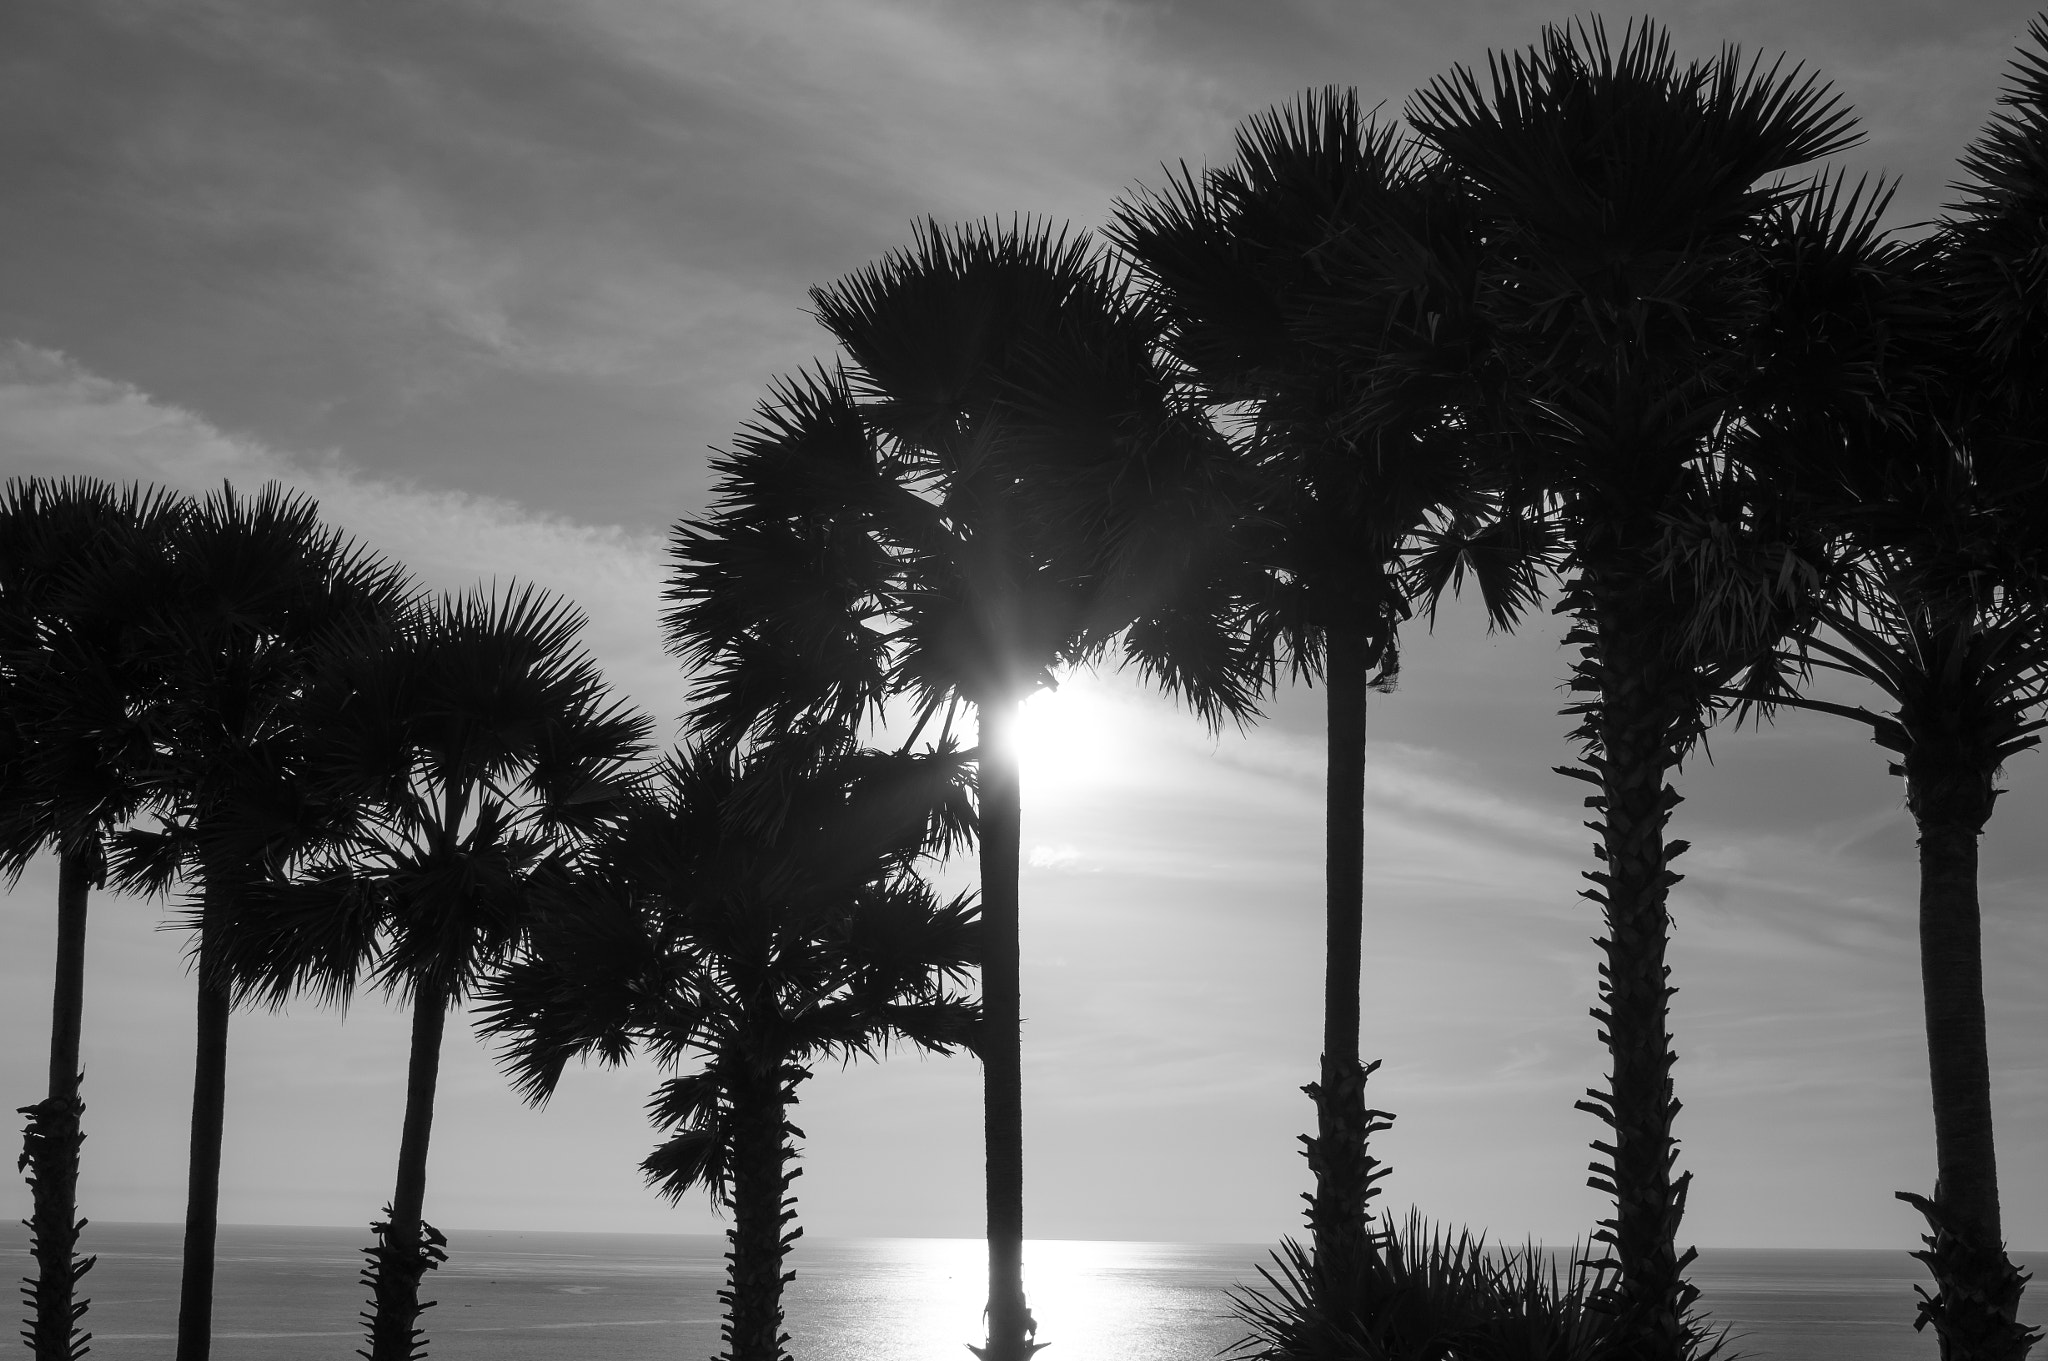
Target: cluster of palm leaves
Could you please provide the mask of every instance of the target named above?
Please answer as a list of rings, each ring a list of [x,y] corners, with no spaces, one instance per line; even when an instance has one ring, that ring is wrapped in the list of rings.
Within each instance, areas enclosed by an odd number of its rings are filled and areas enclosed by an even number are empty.
[[[794,1228],[791,1109],[814,1061],[879,1054],[894,1042],[942,1053],[970,1042],[977,1009],[960,988],[979,947],[977,914],[965,896],[942,902],[914,868],[920,859],[972,831],[959,754],[807,748],[799,761],[775,751],[744,762],[703,748],[667,760],[643,788],[632,810],[606,832],[591,875],[553,885],[526,955],[494,981],[484,1008],[484,1032],[509,1037],[509,1068],[530,1100],[550,1097],[571,1057],[618,1060],[641,1044],[669,1068],[695,1056],[702,1068],[664,1082],[650,1109],[669,1136],[642,1164],[651,1182],[672,1200],[702,1187],[733,1210],[724,1332],[731,1358],[782,1358],[784,1257],[801,1230]]]
[[[839,349],[834,362],[776,388],[726,458],[712,510],[676,532],[670,642],[696,668],[702,730],[727,743],[803,728],[975,723],[985,955],[983,983],[990,1276],[986,1357],[1020,1361],[1041,1345],[1024,1297],[1016,964],[1018,773],[1001,737],[1020,701],[1070,669],[1117,656],[1215,722],[1249,720],[1282,673],[1323,685],[1328,700],[1327,971],[1307,1254],[1293,1280],[1325,1321],[1276,1355],[1376,1355],[1341,1316],[1367,1308],[1398,1242],[1369,1213],[1375,1163],[1360,1044],[1365,705],[1397,676],[1399,625],[1471,581],[1494,627],[1513,626],[1554,578],[1575,650],[1571,706],[1599,867],[1586,876],[1602,918],[1599,1023],[1613,1066],[1580,1106],[1604,1123],[1592,1182],[1615,1200],[1580,1289],[1604,1355],[1675,1359],[1712,1353],[1678,1235],[1691,1177],[1677,1168],[1668,956],[1676,773],[1718,717],[1803,705],[1866,720],[1896,753],[1923,836],[1923,923],[1938,1140],[1928,1260],[1938,1288],[1921,1309],[1949,1357],[2019,1357],[2030,1344],[1996,1221],[1973,859],[2000,763],[2034,742],[2043,698],[2037,505],[2048,470],[2038,429],[2048,62],[2023,54],[2001,112],[1964,160],[1966,201],[1917,238],[1880,229],[1891,191],[1815,167],[1860,140],[1852,114],[1816,75],[1737,53],[1686,63],[1652,23],[1615,36],[1592,21],[1427,84],[1393,124],[1362,114],[1355,95],[1324,90],[1245,124],[1232,159],[1118,204],[1106,253],[1043,222],[921,228],[909,248],[812,296]],[[1884,715],[1805,693],[1816,668],[1874,680],[1898,708]]]
[[[1490,1249],[1482,1236],[1432,1226],[1413,1212],[1399,1228],[1382,1228],[1371,1241],[1370,1265],[1353,1294],[1334,1301],[1318,1282],[1320,1273],[1309,1251],[1291,1241],[1283,1245],[1272,1268],[1261,1270],[1263,1289],[1235,1291],[1233,1303],[1252,1333],[1228,1354],[1239,1361],[1279,1361],[1305,1355],[1372,1358],[1376,1361],[1601,1361],[1618,1356],[1616,1318],[1598,1304],[1609,1283],[1610,1269],[1580,1257],[1578,1247],[1557,1255],[1532,1244],[1509,1250]],[[1698,1325],[1694,1354],[1703,1361],[1721,1355],[1725,1336]]]
[[[1126,198],[1100,246],[1042,221],[920,227],[907,247],[811,296],[836,358],[779,384],[716,464],[712,504],[674,531],[665,640],[694,675],[688,746],[649,769],[637,761],[647,725],[607,697],[567,607],[530,592],[428,602],[281,493],[190,503],[90,484],[11,483],[0,536],[1,864],[59,855],[59,999],[49,1100],[28,1109],[38,1265],[31,1339],[40,1357],[73,1356],[79,1336],[77,984],[89,887],[185,888],[195,935],[201,1040],[181,1361],[204,1355],[226,1029],[231,1003],[380,986],[412,1006],[414,1035],[398,1181],[367,1265],[372,1361],[420,1355],[420,1284],[446,1246],[422,1215],[434,1086],[446,1013],[472,998],[522,1092],[547,1100],[570,1059],[650,1057],[673,1072],[651,1107],[665,1138],[644,1169],[666,1195],[704,1188],[733,1210],[726,1338],[732,1361],[781,1361],[796,1096],[812,1062],[908,1045],[975,1052],[985,1072],[990,1361],[1024,1361],[1043,1344],[1025,1299],[1018,874],[1023,792],[1010,730],[1024,701],[1080,666],[1128,664],[1212,725],[1250,722],[1283,676],[1323,686],[1328,708],[1326,991],[1305,1248],[1287,1247],[1265,1291],[1240,1298],[1253,1353],[1274,1358],[1707,1358],[1720,1346],[1686,1277],[1669,1009],[1674,776],[1717,719],[1801,706],[1865,722],[1897,761],[1921,836],[1921,932],[1937,1148],[1921,1316],[1949,1361],[2018,1361],[2032,1344],[1999,1230],[1974,859],[2003,761],[2037,743],[2048,686],[2042,371],[2048,342],[2048,24],[2037,24],[1946,218],[1916,236],[1880,229],[1890,191],[1814,168],[1858,140],[1853,117],[1817,76],[1736,53],[1685,63],[1657,26],[1584,23],[1427,84],[1394,123],[1329,90],[1246,122],[1231,161]],[[1593,820],[1605,1082],[1579,1104],[1603,1124],[1592,1178],[1614,1207],[1569,1267],[1375,1217],[1377,1131],[1361,1047],[1366,703],[1398,678],[1400,626],[1472,583],[1494,628],[1515,626],[1553,583],[1575,655],[1568,710]],[[974,841],[980,901],[939,899],[921,866]],[[1817,669],[1875,684],[1875,709],[1808,692]]]
[[[731,1331],[735,1356],[777,1355],[787,1147],[783,1114],[809,1064],[904,1042],[944,1051],[968,1038],[975,1011],[958,986],[977,944],[972,903],[936,899],[918,866],[973,831],[955,748],[915,756],[812,742],[641,760],[649,723],[615,700],[576,640],[584,622],[572,607],[529,588],[435,599],[319,521],[313,503],[275,488],[197,499],[91,481],[13,480],[0,495],[0,680],[6,699],[0,763],[0,862],[11,876],[46,848],[59,857],[59,941],[49,1097],[29,1108],[23,1164],[35,1196],[27,1342],[41,1361],[87,1351],[76,1195],[83,1109],[79,1056],[86,905],[94,886],[179,895],[193,940],[198,1037],[178,1357],[208,1355],[230,1013],[238,1002],[280,1004],[301,993],[340,1003],[367,982],[411,1007],[412,1037],[395,1189],[366,1252],[368,1359],[424,1356],[422,1279],[446,1258],[446,1238],[423,1217],[436,1082],[448,1012],[476,998],[527,1093],[544,1098],[572,1052],[621,1059],[642,1043],[670,1067],[703,1061],[656,1097],[656,1123],[678,1131],[647,1163],[650,1180],[672,1195],[703,1184],[737,1212]],[[771,1251],[757,1253],[765,1203]]]

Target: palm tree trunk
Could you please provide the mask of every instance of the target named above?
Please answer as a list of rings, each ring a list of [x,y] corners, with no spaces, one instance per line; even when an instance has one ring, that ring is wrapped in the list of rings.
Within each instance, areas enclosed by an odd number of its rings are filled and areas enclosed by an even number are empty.
[[[369,1259],[362,1281],[372,1289],[371,1311],[365,1318],[370,1346],[369,1361],[411,1361],[425,1355],[424,1329],[416,1327],[419,1315],[432,1304],[419,1302],[419,1286],[424,1275],[445,1260],[445,1237],[422,1220],[433,1111],[448,1000],[444,990],[423,982],[415,988],[407,1091],[395,1190],[384,1221],[373,1225],[380,1242],[364,1252]]]
[[[188,1188],[176,1361],[208,1361],[218,1218],[219,1184],[224,1131],[225,1089],[231,998],[226,984],[219,980],[219,939],[224,907],[221,888],[210,882],[206,888],[200,931],[195,1061],[188,1158]]]
[[[1021,826],[1021,788],[1016,753],[1008,742],[1020,705],[1015,700],[979,705],[980,744],[978,770],[980,868],[985,955],[982,968],[984,1094],[989,1285],[987,1347],[973,1349],[986,1361],[1028,1361],[1036,1326],[1026,1306],[1023,1282],[1023,1180],[1019,934],[1019,857]]]
[[[1919,824],[1920,888],[1919,923],[1923,992],[1935,1128],[1937,1178],[1932,1200],[1901,1192],[1901,1196],[1922,1210],[1933,1230],[1919,1256],[1934,1276],[1939,1293],[1923,1299],[1916,1327],[1934,1325],[1944,1361],[2022,1361],[2035,1337],[2016,1317],[2026,1278],[2010,1263],[2002,1237],[1982,977],[1981,919],[1978,892],[1978,838],[1993,805],[1992,773],[1917,746],[1907,757],[1909,803]]]
[[[38,1361],[70,1361],[84,1354],[89,1336],[78,1326],[88,1303],[75,1297],[77,1284],[97,1259],[75,1257],[76,1243],[85,1221],[77,1217],[76,1190],[83,1137],[80,1058],[87,909],[95,856],[86,850],[60,853],[58,896],[58,930],[47,1099],[18,1112],[28,1117],[22,1160],[33,1195],[31,1249],[37,1264],[37,1276],[23,1291],[33,1310],[23,1334]]]
[[[801,1229],[784,1234],[783,1226],[795,1218],[794,1199],[788,1196],[788,1161],[794,1153],[788,1142],[787,1104],[790,1098],[787,1074],[778,1067],[750,1090],[734,1093],[733,1200],[734,1226],[728,1233],[728,1288],[718,1296],[728,1309],[724,1331],[728,1361],[789,1361],[781,1345],[789,1339],[783,1331],[782,1287],[794,1275],[783,1273],[782,1262]]]
[[[1362,628],[1346,624],[1326,630],[1327,758],[1326,821],[1326,930],[1323,1049],[1318,1081],[1304,1088],[1316,1104],[1317,1135],[1303,1140],[1315,1183],[1308,1219],[1315,1253],[1316,1283],[1327,1308],[1355,1299],[1369,1253],[1368,1205],[1376,1178],[1367,1140],[1375,1127],[1363,1097],[1367,1073],[1360,1061],[1362,938],[1364,776],[1370,641]]]
[[[1608,1092],[1591,1091],[1578,1105],[1610,1126],[1612,1143],[1596,1141],[1592,1184],[1615,1198],[1615,1213],[1596,1233],[1619,1265],[1619,1282],[1608,1306],[1618,1313],[1628,1340],[1623,1354],[1646,1361],[1681,1361],[1688,1349],[1685,1315],[1698,1293],[1682,1274],[1695,1254],[1675,1249],[1691,1174],[1673,1175],[1677,1149],[1669,1025],[1668,890],[1679,878],[1667,865],[1685,844],[1663,840],[1670,811],[1681,799],[1665,780],[1678,763],[1679,744],[1694,721],[1697,681],[1690,668],[1667,655],[1657,597],[1605,587],[1597,580],[1581,585],[1593,615],[1575,687],[1597,693],[1580,736],[1589,739],[1587,778],[1599,786],[1596,854],[1606,869],[1584,875],[1596,886],[1584,894],[1602,906],[1606,935],[1597,942],[1604,954],[1597,1019],[1613,1065]]]

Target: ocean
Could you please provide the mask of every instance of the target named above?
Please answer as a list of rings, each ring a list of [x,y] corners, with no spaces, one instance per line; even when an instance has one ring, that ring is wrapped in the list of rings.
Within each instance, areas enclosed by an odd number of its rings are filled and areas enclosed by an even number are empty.
[[[451,1260],[427,1282],[438,1303],[424,1318],[435,1361],[642,1361],[708,1358],[719,1350],[717,1290],[723,1280],[722,1241],[716,1237],[450,1231]],[[1264,1246],[1036,1240],[1027,1246],[1027,1286],[1051,1361],[1196,1361],[1214,1356],[1242,1335],[1223,1296],[1227,1287],[1256,1282]],[[974,1239],[805,1239],[796,1248],[786,1306],[794,1356],[834,1361],[962,1361],[965,1341],[979,1340],[984,1258]],[[1693,1273],[1717,1322],[1732,1325],[1736,1352],[1755,1361],[1933,1361],[1933,1337],[1912,1332],[1913,1286],[1923,1271],[1903,1251],[1704,1251]],[[366,1229],[227,1226],[220,1236],[214,1356],[220,1361],[348,1361],[360,1343],[358,1270]],[[86,1233],[100,1263],[86,1279],[93,1357],[103,1361],[158,1361],[170,1355],[176,1321],[180,1229],[170,1224],[93,1224]],[[2037,1253],[2025,1264],[2040,1274],[2048,1257]],[[2029,1316],[2038,1324],[2044,1315],[2037,1295]]]

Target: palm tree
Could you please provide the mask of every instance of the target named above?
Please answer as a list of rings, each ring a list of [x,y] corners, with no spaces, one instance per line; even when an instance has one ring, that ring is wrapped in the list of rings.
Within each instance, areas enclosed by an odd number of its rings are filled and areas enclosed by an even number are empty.
[[[139,715],[154,752],[149,776],[160,807],[160,831],[132,829],[115,838],[111,868],[122,887],[164,893],[181,877],[193,883],[198,985],[197,1032],[177,1361],[203,1361],[209,1355],[231,991],[221,966],[224,933],[232,930],[246,887],[340,831],[319,801],[307,798],[303,698],[322,641],[393,616],[411,595],[405,575],[319,523],[316,503],[271,483],[249,498],[227,486],[195,503],[169,535],[169,571],[140,631],[159,682]]]
[[[592,871],[559,886],[525,956],[488,986],[484,1033],[507,1037],[506,1065],[527,1098],[539,1105],[553,1094],[568,1059],[593,1054],[614,1065],[642,1046],[670,1070],[697,1059],[700,1070],[664,1081],[649,1108],[658,1127],[672,1133],[642,1164],[650,1183],[673,1201],[700,1187],[731,1212],[724,1335],[730,1361],[783,1361],[783,1260],[795,1238],[791,1122],[798,1087],[818,1059],[872,1056],[897,1041],[944,1053],[969,1038],[977,1010],[954,991],[976,956],[977,921],[965,898],[941,903],[913,867],[938,831],[940,843],[966,831],[965,763],[946,750],[925,755],[817,754],[799,749],[757,753],[744,764],[700,750],[670,758],[621,824],[596,847]]]
[[[1794,705],[1840,714],[1868,725],[1879,745],[1893,752],[1919,836],[1919,936],[1929,1064],[1935,1119],[1936,1182],[1932,1198],[1900,1192],[1930,1223],[1925,1260],[1939,1289],[1922,1300],[1916,1326],[1934,1325],[1945,1361],[2018,1361],[2039,1336],[2016,1319],[2026,1276],[2010,1263],[2001,1231],[1982,979],[1982,932],[1978,893],[1978,841],[1996,802],[1995,777],[2007,758],[2038,745],[2048,696],[2048,608],[2038,584],[1985,570],[1985,553],[1966,551],[1981,573],[1966,583],[1949,571],[1961,564],[1954,558],[1935,567],[1913,561],[1912,547],[1866,549],[1858,590],[1823,612],[1831,634],[1806,643],[1813,664],[1870,680],[1885,695],[1885,711],[1801,698]]]
[[[1608,1089],[1579,1104],[1607,1124],[1593,1183],[1616,1198],[1599,1234],[1620,1266],[1614,1299],[1642,1357],[1677,1358],[1687,1349],[1686,1311],[1693,1297],[1675,1241],[1690,1175],[1676,1175],[1667,953],[1670,862],[1686,845],[1664,837],[1676,793],[1667,782],[1713,715],[1716,694],[1730,678],[1763,660],[1798,618],[1803,561],[1775,539],[1769,478],[1742,463],[1741,422],[1770,312],[1759,239],[1794,186],[1771,178],[1853,143],[1853,120],[1817,78],[1741,60],[1736,50],[1681,67],[1655,24],[1633,25],[1616,47],[1597,23],[1546,30],[1533,50],[1489,58],[1489,86],[1461,67],[1415,95],[1406,116],[1475,197],[1489,246],[1480,299],[1511,439],[1504,443],[1530,501],[1544,496],[1568,542],[1566,599],[1581,655],[1573,680],[1586,768],[1569,772],[1594,785],[1600,869],[1588,875],[1605,918],[1599,1023],[1613,1063]]]
[[[1244,568],[1229,588],[1248,599],[1255,634],[1289,657],[1296,675],[1323,681],[1327,698],[1326,959],[1323,1052],[1315,1084],[1318,1135],[1305,1141],[1316,1184],[1309,1214],[1319,1290],[1329,1299],[1350,1299],[1372,1253],[1367,1207],[1378,1164],[1367,1152],[1368,1133],[1385,1113],[1367,1110],[1359,1045],[1363,930],[1364,769],[1368,691],[1391,689],[1398,669],[1397,631],[1418,583],[1430,599],[1473,568],[1493,624],[1506,627],[1534,597],[1541,536],[1492,517],[1460,433],[1470,394],[1470,256],[1459,200],[1389,128],[1361,113],[1355,91],[1327,89],[1249,120],[1238,132],[1236,162],[1196,177],[1185,169],[1163,192],[1120,204],[1115,232],[1168,322],[1169,345],[1203,405],[1249,410],[1249,503],[1240,519]]]
[[[0,869],[13,884],[31,858],[47,847],[59,855],[58,922],[48,1096],[29,1108],[23,1160],[34,1193],[30,1227],[38,1274],[24,1292],[34,1312],[24,1335],[39,1361],[71,1361],[86,1350],[77,1284],[96,1259],[78,1257],[77,1179],[83,1138],[80,1057],[87,909],[90,890],[103,882],[107,837],[149,806],[150,749],[135,720],[136,709],[156,681],[135,641],[137,616],[162,578],[165,535],[185,511],[181,500],[153,488],[118,488],[95,479],[10,480],[0,494],[0,753]]]
[[[443,1258],[444,1238],[422,1219],[432,1118],[445,1016],[518,948],[533,918],[533,885],[618,813],[628,785],[625,775],[650,724],[611,699],[593,662],[573,646],[584,620],[575,610],[528,587],[503,597],[476,591],[419,611],[399,624],[357,631],[324,647],[303,720],[315,737],[310,763],[324,796],[357,804],[361,820],[339,848],[293,883],[264,885],[224,939],[221,968],[246,993],[277,1003],[308,986],[336,1001],[347,997],[361,969],[412,1007],[412,1034],[396,1187],[363,1276],[374,1292],[367,1322],[371,1361],[404,1361],[421,1354],[419,1282]]]
[[[802,713],[855,727],[893,693],[912,696],[917,733],[943,709],[946,731],[960,709],[976,722],[982,913],[987,941],[982,971],[990,1268],[987,1358],[1022,1361],[1038,1346],[1023,1290],[1021,1071],[1017,938],[1020,783],[1008,735],[1022,701],[1123,634],[1135,662],[1212,718],[1250,711],[1251,678],[1228,665],[1192,667],[1185,639],[1228,615],[1213,592],[1177,599],[1191,558],[1214,538],[1180,530],[1209,523],[1211,489],[1202,472],[1214,446],[1179,404],[1156,353],[1157,321],[1083,239],[1030,224],[918,232],[913,246],[812,296],[854,367],[785,384],[717,468],[724,478],[710,517],[678,527],[667,624],[672,649],[699,668],[697,731],[720,743],[776,732]],[[1202,656],[1206,663],[1231,657],[1227,626]]]
[[[2011,111],[1996,115],[1964,158],[1963,200],[1935,235],[1916,247],[1894,247],[1888,315],[1859,316],[1848,332],[1898,338],[1865,361],[1894,394],[1894,419],[1802,434],[1806,448],[1828,450],[1854,570],[1842,591],[1820,609],[1829,633],[1807,640],[1801,662],[1866,680],[1885,697],[1883,711],[1798,696],[1784,702],[1857,720],[1893,755],[1919,835],[1921,970],[1935,1126],[1936,1181],[1932,1198],[1901,1191],[1931,1225],[1923,1253],[1938,1290],[1923,1297],[1915,1327],[1934,1326],[1944,1361],[2018,1361],[2039,1337],[2016,1318],[2026,1279],[2004,1251],[1983,998],[1977,842],[1996,805],[1998,771],[2009,757],[2038,745],[2048,699],[2048,583],[2041,575],[2048,482],[2047,411],[2037,378],[2048,341],[2048,283],[2037,266],[2048,237],[2048,24],[2037,19],[2000,100]]]

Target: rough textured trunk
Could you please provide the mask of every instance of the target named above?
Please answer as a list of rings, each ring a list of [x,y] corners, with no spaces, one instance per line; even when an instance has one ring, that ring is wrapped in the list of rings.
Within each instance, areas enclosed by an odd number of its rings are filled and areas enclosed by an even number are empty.
[[[219,935],[225,905],[215,895],[220,891],[209,886],[201,921],[196,1012],[195,1062],[188,1156],[188,1195],[184,1237],[176,1361],[208,1361],[210,1346],[220,1173],[224,1132],[225,1090],[231,999],[227,987],[217,980]]]
[[[83,1135],[80,1056],[87,907],[93,875],[92,855],[73,851],[59,856],[58,931],[47,1099],[18,1112],[28,1117],[19,1169],[25,1171],[32,1192],[31,1247],[38,1274],[22,1288],[30,1313],[22,1334],[37,1361],[70,1361],[85,1354],[91,1336],[79,1326],[88,1304],[76,1295],[77,1284],[97,1259],[76,1257],[77,1240],[86,1222],[77,1216],[76,1192]]]
[[[1924,1006],[1936,1140],[1936,1184],[1932,1199],[1900,1193],[1923,1212],[1933,1229],[1919,1258],[1929,1266],[1938,1290],[1932,1297],[1924,1292],[1916,1327],[1934,1326],[1944,1361],[2022,1361],[2036,1337],[2016,1319],[2026,1278],[2008,1260],[2002,1234],[1991,1101],[1982,971],[1981,921],[1977,887],[1978,839],[1995,797],[1988,762],[1922,743],[1907,755],[1908,799],[1919,827],[1920,883],[1919,926]]]
[[[734,1094],[733,1193],[733,1227],[728,1232],[728,1287],[718,1295],[728,1312],[723,1331],[729,1361],[788,1361],[783,1324],[782,1289],[795,1274],[783,1272],[783,1261],[801,1229],[783,1230],[796,1216],[794,1197],[789,1196],[792,1129],[787,1122],[787,1106],[793,1099],[788,1074],[778,1069],[762,1076],[752,1090]]]
[[[1317,1288],[1330,1306],[1355,1298],[1370,1255],[1368,1204],[1380,1172],[1368,1151],[1369,1135],[1386,1127],[1384,1114],[1367,1110],[1364,1092],[1368,1070],[1361,1065],[1359,1042],[1362,957],[1364,774],[1369,657],[1366,633],[1355,627],[1332,627],[1327,634],[1326,930],[1323,1050],[1318,1081],[1305,1088],[1317,1111],[1317,1135],[1303,1140],[1315,1183],[1307,1216],[1315,1255]]]
[[[986,1361],[1025,1361],[1035,1350],[1036,1325],[1026,1305],[1023,1281],[1023,1179],[1019,949],[1019,847],[1021,828],[1021,796],[1017,756],[1007,741],[1019,707],[1014,700],[982,705],[979,774],[981,909],[985,946],[982,972],[984,1089],[989,1287],[987,1346],[973,1350]]]
[[[1585,875],[1596,886],[1584,894],[1604,909],[1600,1003],[1593,1013],[1611,1057],[1609,1088],[1577,1104],[1610,1126],[1609,1141],[1596,1141],[1590,1184],[1614,1197],[1615,1211],[1596,1234],[1618,1266],[1618,1281],[1604,1303],[1617,1315],[1629,1361],[1680,1361],[1690,1349],[1686,1316],[1698,1292],[1683,1277],[1695,1253],[1675,1248],[1691,1174],[1674,1175],[1677,1149],[1669,1020],[1668,890],[1679,878],[1667,865],[1686,845],[1663,840],[1670,811],[1681,799],[1666,781],[1696,720],[1699,684],[1692,668],[1668,655],[1655,592],[1602,589],[1597,582],[1579,588],[1591,614],[1574,637],[1586,648],[1574,687],[1596,696],[1584,705],[1587,771],[1575,772],[1598,786],[1595,853],[1605,868]]]
[[[369,1261],[361,1279],[372,1291],[370,1311],[362,1317],[368,1328],[369,1351],[357,1353],[371,1361],[411,1361],[426,1354],[424,1329],[417,1326],[420,1314],[433,1303],[419,1301],[421,1278],[445,1259],[445,1237],[423,1221],[423,1207],[436,1086],[448,1000],[440,989],[423,985],[415,990],[407,1091],[395,1189],[385,1220],[374,1225],[379,1242],[364,1252]]]

